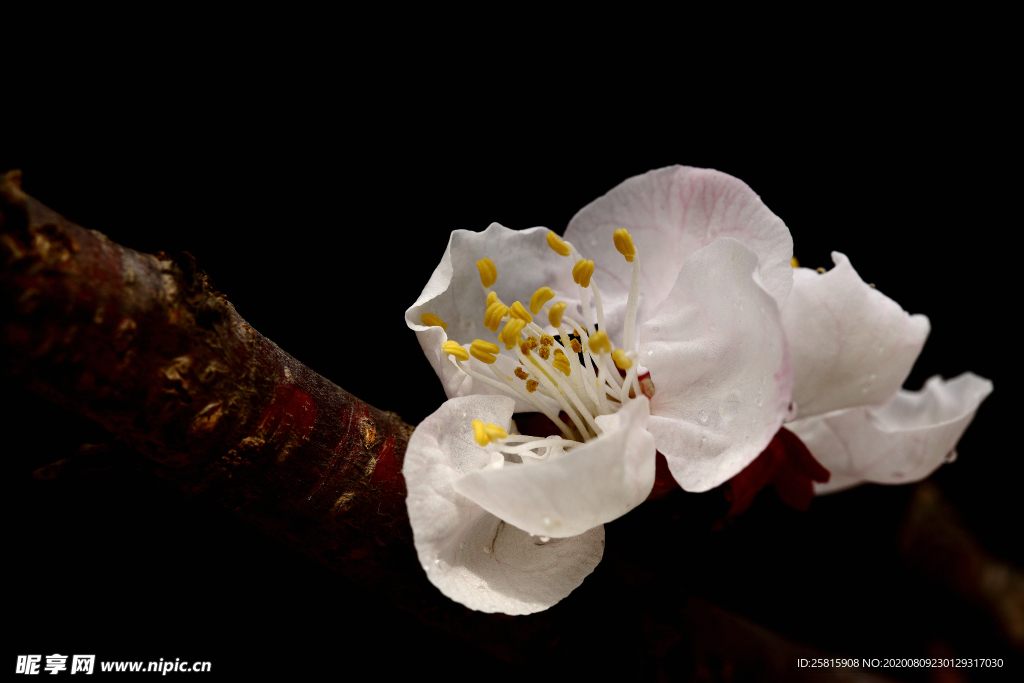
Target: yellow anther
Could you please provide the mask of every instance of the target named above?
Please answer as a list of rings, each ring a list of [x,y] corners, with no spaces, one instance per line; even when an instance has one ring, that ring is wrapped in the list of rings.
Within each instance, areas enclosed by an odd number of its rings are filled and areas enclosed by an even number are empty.
[[[470,348],[469,353],[476,359],[488,364],[492,364],[496,361],[495,354],[499,353],[499,347],[495,344],[482,340],[477,339],[472,342]]]
[[[547,360],[550,356],[551,348],[548,346],[541,346],[538,352],[538,354],[542,359]]]
[[[509,308],[499,301],[490,305],[485,313],[485,326],[493,332],[496,332],[503,317],[509,314]]]
[[[532,350],[538,348],[538,342],[536,337],[529,337],[524,343]]]
[[[617,368],[623,370],[627,370],[632,367],[633,362],[626,354],[625,349],[615,349],[612,353],[612,358]]]
[[[824,274],[826,271],[826,269],[822,267],[819,267],[815,270],[820,274]]]
[[[566,302],[559,302],[551,306],[549,313],[549,321],[552,326],[556,328],[560,326],[563,314],[567,305]]]
[[[519,367],[514,368],[514,374],[521,380],[525,381],[529,378],[529,374]]]
[[[426,313],[421,316],[421,323],[427,326],[437,326],[446,331],[447,329],[447,325],[442,319],[435,315],[430,313]]]
[[[500,341],[504,342],[507,350],[511,349],[519,343],[520,334],[526,323],[524,320],[514,318],[509,320],[498,335]]]
[[[486,306],[489,307],[495,303],[502,303],[498,297],[495,291],[491,290],[493,291],[488,292],[486,300]]]
[[[493,442],[500,439],[504,439],[508,438],[508,434],[504,429],[497,425],[492,423],[487,423],[483,426],[486,432]]]
[[[512,318],[522,320],[525,322],[532,322],[533,318],[520,301],[515,301],[509,308],[509,313]]]
[[[475,419],[471,422],[474,433],[474,439],[479,446],[487,446],[490,442],[508,438],[507,432],[499,426],[492,423],[483,423],[481,420]]]
[[[554,344],[554,340],[552,336],[547,334],[543,334],[540,339],[540,344],[546,346],[551,346]]]
[[[554,356],[552,360],[552,366],[560,371],[567,376],[570,374],[571,367],[567,357],[561,350],[556,348],[554,351]]]
[[[591,277],[592,277],[595,267],[594,261],[586,259],[582,259],[577,262],[573,268],[572,273],[573,278],[576,283],[585,288],[589,287]]]
[[[625,258],[626,262],[633,262],[634,257],[637,253],[630,234],[625,228],[618,228],[613,234],[613,241],[616,248]]]
[[[530,300],[530,310],[535,315],[539,313],[544,304],[555,296],[554,292],[549,287],[545,286],[536,290]]]
[[[530,356],[531,348],[529,344],[529,340],[525,340],[520,346],[520,350],[524,356]],[[520,360],[520,364],[522,364],[522,360]]]
[[[447,354],[453,356],[459,360],[464,361],[468,361],[470,357],[468,352],[460,345],[456,341],[450,340],[445,342],[441,345],[442,351]]]
[[[791,265],[793,269],[801,267],[798,260],[797,257],[793,256],[790,262]]]
[[[497,272],[495,264],[488,258],[484,258],[477,261],[476,264],[479,271],[482,284],[485,288],[489,288],[496,282],[497,276]]]
[[[609,339],[607,335],[603,330],[600,330],[590,337],[589,346],[592,353],[606,353],[611,351],[612,347]]]
[[[557,234],[550,230],[547,234],[547,242],[550,248],[563,257],[569,256],[571,252],[568,244],[561,239]]]
[[[532,393],[536,391],[540,383],[536,380],[531,379],[526,382],[526,388],[528,392]]]
[[[574,352],[578,354],[582,352],[582,345],[577,337],[570,339],[570,347]]]

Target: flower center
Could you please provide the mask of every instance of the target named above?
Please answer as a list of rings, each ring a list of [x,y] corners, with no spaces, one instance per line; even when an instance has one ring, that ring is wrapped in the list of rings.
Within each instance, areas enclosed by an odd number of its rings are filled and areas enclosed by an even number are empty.
[[[614,413],[643,392],[651,395],[650,384],[639,381],[635,337],[639,279],[639,259],[628,230],[618,228],[613,235],[614,246],[633,266],[623,334],[623,348],[613,348],[607,333],[600,290],[594,277],[595,263],[582,257],[574,246],[550,231],[546,242],[559,255],[573,258],[572,277],[578,286],[582,304],[582,322],[565,315],[567,302],[557,300],[554,291],[547,285],[536,290],[530,298],[528,307],[518,300],[507,306],[492,288],[499,278],[496,266],[488,257],[476,262],[486,297],[484,327],[495,333],[498,343],[476,338],[467,347],[454,340],[445,341],[442,348],[465,373],[507,395],[534,406],[557,426],[562,435],[544,438],[522,435],[505,435],[500,428],[474,421],[475,438],[481,446],[496,443],[501,453],[543,459],[558,451],[575,447],[604,433],[596,418]],[[495,364],[501,351],[500,344],[518,363],[512,376]],[[481,374],[468,365],[471,356],[489,367],[492,377]],[[439,317],[429,313],[422,315],[423,324],[447,327]],[[535,316],[548,319],[548,330],[535,321]],[[491,465],[501,466],[502,457],[496,452]],[[593,292],[596,325],[589,304]]]

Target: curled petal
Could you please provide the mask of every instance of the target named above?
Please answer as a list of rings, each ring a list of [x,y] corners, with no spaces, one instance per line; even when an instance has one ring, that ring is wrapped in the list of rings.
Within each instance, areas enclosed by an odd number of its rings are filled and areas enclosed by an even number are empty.
[[[442,259],[418,299],[406,312],[407,326],[415,331],[425,354],[441,380],[447,397],[500,393],[489,386],[470,377],[456,366],[441,350],[441,344],[450,339],[466,345],[475,339],[496,340],[495,334],[485,327],[486,296],[481,284],[477,261],[488,257],[494,264],[498,276],[494,287],[503,301],[527,301],[543,285],[558,291],[575,292],[570,268],[546,243],[547,229],[538,227],[518,232],[494,223],[481,233],[462,230],[453,231]],[[422,324],[424,314],[435,315],[447,323],[447,330]],[[471,368],[488,377],[492,375],[486,365],[473,359],[470,363]],[[517,411],[533,411],[537,408],[517,400]],[[513,365],[518,363],[504,350],[502,356],[508,355]]]
[[[757,272],[765,288],[782,306],[792,285],[792,238],[784,223],[768,209],[753,190],[742,181],[719,171],[672,165],[628,179],[579,211],[569,223],[564,237],[596,264],[595,277],[603,293],[606,321],[610,329],[621,329],[630,285],[631,267],[613,245],[613,235],[618,228],[628,229],[641,264],[639,320],[645,320],[670,293],[677,274],[690,255],[721,237],[731,237],[746,245],[758,256]]]
[[[840,491],[866,482],[897,484],[911,483],[927,477],[945,461],[972,420],[979,405],[991,392],[993,387],[990,381],[968,372],[946,382],[937,376],[930,378],[920,392],[899,391],[891,403],[881,407],[858,407],[797,420],[786,427],[798,435],[813,455],[833,475],[827,484],[814,484],[818,494]]]
[[[792,376],[779,311],[774,298],[757,282],[758,260],[754,252],[736,240],[723,238],[694,253],[683,266],[671,292],[641,329],[640,362],[647,366],[656,389],[651,405],[650,431],[654,434],[658,451],[664,454],[674,477],[685,490],[699,492],[718,486],[742,470],[766,448],[782,423],[790,400]]]
[[[793,397],[801,416],[811,416],[850,407],[886,403],[904,383],[930,332],[929,320],[923,315],[909,315],[894,301],[862,281],[846,256],[838,252],[832,252],[835,268],[821,275],[805,267],[795,270],[793,289],[782,313],[794,370]]]
[[[471,472],[456,481],[455,489],[498,517],[530,533],[555,538],[576,536],[621,516],[646,499],[653,486],[655,471],[655,441],[646,428],[649,411],[647,398],[642,397],[631,402],[615,414],[596,418],[604,431],[603,435],[581,447],[530,466],[513,466]]]
[[[407,505],[417,554],[429,580],[448,597],[477,611],[527,614],[544,610],[568,595],[590,574],[603,556],[604,528],[599,526],[573,538],[553,539],[546,544],[494,516],[457,492],[452,484],[462,476],[486,466],[490,458],[488,451],[475,445],[471,419],[497,424],[508,431],[514,403],[509,397],[473,396],[451,399],[419,425],[410,438],[403,467],[408,490]]]

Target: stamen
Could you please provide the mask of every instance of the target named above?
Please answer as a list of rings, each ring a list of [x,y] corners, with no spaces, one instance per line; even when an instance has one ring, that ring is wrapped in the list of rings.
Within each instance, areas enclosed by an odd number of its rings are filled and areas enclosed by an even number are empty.
[[[596,353],[607,353],[611,351],[612,347],[605,330],[600,330],[594,334],[590,336],[589,345],[591,352]]]
[[[575,282],[584,288],[589,287],[591,278],[593,274],[595,267],[594,261],[586,259],[580,259],[575,265],[572,270],[572,275]]]
[[[547,346],[541,346],[538,352],[538,354],[542,359],[547,360],[550,358],[551,348]]]
[[[628,260],[632,260],[632,269],[630,289],[627,301],[627,307],[624,325],[624,343],[626,350],[633,352],[635,344],[635,337],[636,317],[638,302],[640,267],[639,259],[635,258],[635,247],[634,249],[634,258]]]
[[[446,331],[447,327],[446,323],[439,317],[431,313],[426,313],[421,316],[421,323],[427,326],[437,326]]]
[[[532,322],[533,318],[520,301],[515,301],[509,308],[509,313],[512,318],[522,320],[525,322]]]
[[[553,346],[554,340],[552,336],[547,334],[543,334],[540,339],[540,344],[544,346]]]
[[[495,264],[488,258],[484,258],[477,261],[476,264],[480,274],[481,282],[484,288],[490,288],[496,282],[497,276],[497,272]]]
[[[625,349],[615,349],[612,353],[612,358],[617,368],[624,370],[629,370],[633,364],[632,360],[628,359]]]
[[[570,338],[570,346],[574,353],[578,354],[582,353],[583,349],[578,338]]]
[[[548,315],[550,324],[554,327],[560,327],[562,317],[567,306],[566,302],[559,302],[553,305],[552,305]]]
[[[526,322],[520,319],[513,318],[507,322],[505,326],[498,335],[500,341],[505,342],[506,350],[510,350],[518,344],[520,335]]]
[[[502,319],[509,314],[509,308],[497,300],[495,303],[489,305],[485,313],[485,327],[496,333]]]
[[[535,291],[530,300],[530,310],[534,315],[538,314],[545,303],[554,298],[555,294],[551,288],[544,286]]]
[[[557,234],[550,230],[547,235],[547,243],[549,247],[561,256],[565,257],[570,255],[570,249],[568,244],[560,238]]]
[[[795,269],[800,267],[799,261],[798,260],[796,256],[793,256],[790,261],[791,267]]]
[[[541,373],[535,376],[545,386],[569,417],[585,440],[592,435],[599,435],[603,433],[593,420],[593,416],[586,409],[576,394],[567,386],[559,386],[553,377],[546,370],[544,366],[548,365],[545,361],[537,359],[531,356],[529,360]],[[575,409],[574,411],[573,405],[582,412],[582,419]],[[588,425],[592,431],[587,430]]]
[[[529,374],[519,367],[514,368],[514,374],[520,379],[524,381],[528,380]]]
[[[453,340],[450,340],[443,343],[441,346],[443,352],[456,358],[463,361],[468,361],[470,357],[469,353],[463,347]]]
[[[475,419],[471,422],[474,433],[474,438],[477,444],[481,446],[485,446],[492,442],[507,438],[508,434],[498,425],[491,423],[483,423],[480,419]]]
[[[531,379],[526,382],[526,390],[532,393],[538,389],[539,383],[537,380]]]
[[[560,371],[565,375],[569,377],[571,368],[568,359],[562,350],[556,348],[554,351],[554,357],[552,360],[552,366]]]
[[[493,290],[488,292],[486,300],[486,306],[489,307],[495,303],[502,303],[498,297],[497,293]]]
[[[619,228],[613,234],[613,241],[616,248],[625,258],[626,261],[631,263],[637,252],[632,240],[630,233],[625,228]]]
[[[484,363],[491,364],[495,363],[496,359],[495,354],[499,353],[499,348],[496,344],[478,339],[472,342],[469,351],[470,355]]]

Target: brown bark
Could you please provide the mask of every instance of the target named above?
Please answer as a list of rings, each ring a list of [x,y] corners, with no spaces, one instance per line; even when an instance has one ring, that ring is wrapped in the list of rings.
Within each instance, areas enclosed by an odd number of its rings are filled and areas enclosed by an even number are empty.
[[[30,389],[98,422],[148,459],[147,467],[192,497],[211,503],[410,610],[429,623],[442,626],[507,661],[557,661],[552,645],[574,629],[579,616],[559,607],[531,617],[511,618],[472,612],[446,599],[428,583],[415,557],[405,510],[401,460],[412,428],[394,414],[373,408],[307,368],[250,327],[221,293],[215,291],[189,255],[142,254],[119,245],[56,214],[21,191],[19,172],[8,172],[0,182],[0,257],[5,260],[1,280],[3,371]],[[755,680],[835,680],[843,672],[795,670],[796,657],[815,654],[678,591],[659,589],[643,570],[615,556],[606,558],[617,580],[640,586],[628,608],[643,632],[620,656],[637,664],[674,661],[686,671]]]

